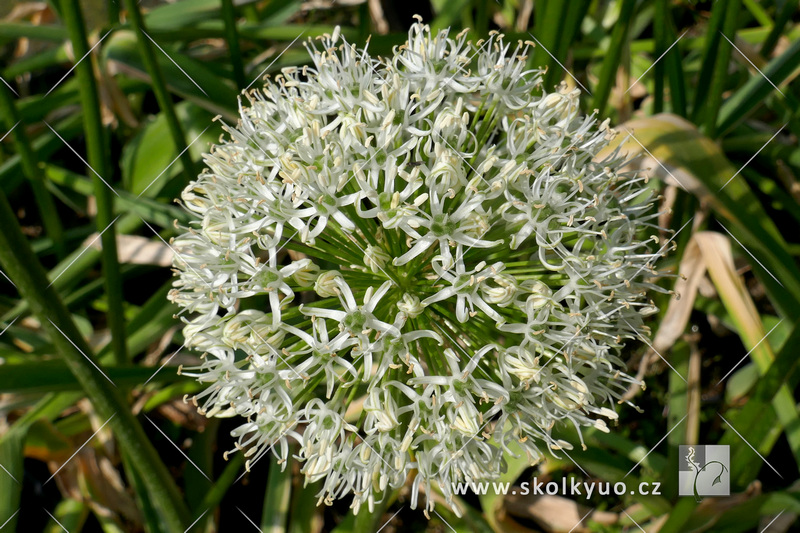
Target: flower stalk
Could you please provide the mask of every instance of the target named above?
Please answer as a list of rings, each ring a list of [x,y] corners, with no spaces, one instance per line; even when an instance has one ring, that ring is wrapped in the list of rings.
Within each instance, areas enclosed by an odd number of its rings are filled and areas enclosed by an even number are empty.
[[[102,121],[101,110],[92,57],[87,57],[89,50],[84,23],[77,0],[62,0],[61,5],[64,22],[67,27],[75,56],[83,59],[76,62],[75,71],[79,82],[86,140],[88,164],[94,187],[94,195],[97,206],[95,220],[102,246],[101,256],[105,290],[108,306],[106,316],[111,334],[111,344],[116,363],[122,365],[128,362],[123,302],[122,279],[117,252],[117,244],[114,211],[114,192],[109,182],[111,175],[106,131]]]
[[[137,468],[143,482],[160,512],[170,531],[183,531],[191,521],[176,484],[118,389],[106,379],[95,366],[93,353],[74,323],[69,312],[49,282],[43,269],[22,232],[5,195],[0,191],[0,224],[4,229],[0,234],[0,263],[21,294],[29,303],[31,311],[38,318],[57,351],[64,359],[69,369],[77,378],[99,417],[108,422],[123,452]]]

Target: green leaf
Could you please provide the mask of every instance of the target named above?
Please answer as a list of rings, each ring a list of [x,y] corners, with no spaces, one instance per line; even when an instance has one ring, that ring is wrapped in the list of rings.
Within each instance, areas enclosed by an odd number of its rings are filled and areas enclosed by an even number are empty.
[[[471,4],[470,0],[448,0],[445,2],[438,2],[438,6],[434,5],[437,14],[431,24],[431,29],[435,32],[450,27],[457,19],[461,17],[462,13]]]
[[[155,30],[173,30],[190,26],[218,17],[220,9],[220,0],[183,0],[178,2],[160,5],[154,8],[144,16],[146,27]]]
[[[221,114],[232,120],[238,119],[237,106],[237,93],[232,84],[226,82],[202,63],[185,55],[169,46],[160,45],[160,49],[155,50],[156,60],[164,76],[169,90],[191,101],[215,114]],[[138,50],[135,35],[132,31],[118,31],[107,39],[102,54],[105,61],[117,61],[126,73],[138,79],[150,80]]]
[[[19,154],[14,154],[0,164],[0,191],[7,194],[15,190],[24,180],[21,164],[21,158]],[[36,158],[41,161],[46,161],[55,153],[64,147],[63,142],[50,129],[34,139],[31,144]],[[82,118],[80,113],[75,113],[56,123],[51,123],[53,127],[65,141],[69,142],[75,137],[82,132]]]
[[[785,387],[794,391],[800,381],[800,360],[796,354],[796,348],[800,343],[800,319],[793,324],[792,331],[775,356],[774,360],[765,371],[753,390],[745,406],[739,410],[727,413],[725,417],[731,424],[718,443],[731,445],[731,481],[734,486],[746,487],[758,473],[762,464],[759,458],[737,433],[746,436],[762,436],[758,441],[750,443],[763,453],[769,451],[774,443],[774,437],[769,434],[768,429],[776,426],[776,416],[773,406],[774,400]],[[796,423],[784,429],[795,436],[790,440],[795,441],[800,435],[800,424]]]
[[[604,115],[613,83],[616,79],[617,70],[624,50],[627,46],[629,28],[635,12],[636,0],[623,0],[620,15],[613,29],[610,44],[603,61],[598,81],[593,94],[593,108],[598,109],[600,117]]]
[[[492,528],[497,532],[503,531],[503,524],[506,520],[505,513],[502,513],[503,495],[499,494],[494,491],[488,491],[484,494],[479,495],[479,499],[486,518]],[[513,457],[509,455],[504,456],[508,464],[506,471],[496,481],[502,483],[508,482],[513,484],[530,465],[525,453],[520,450],[516,443],[512,443],[508,446],[512,449],[517,448],[515,451],[518,457]]]
[[[0,438],[0,465],[4,466],[0,474],[0,493],[2,497],[0,501],[0,524],[6,525],[6,521],[10,526],[8,531],[15,531],[21,497],[22,483],[24,473],[23,462],[24,458],[23,454],[24,442],[28,426],[13,428]]]
[[[160,113],[144,124],[134,138],[124,146],[121,159],[122,178],[126,189],[136,196],[143,195],[154,197],[166,186],[168,182],[182,171],[182,163],[177,157],[177,152],[170,136],[166,116]],[[188,149],[196,161],[211,143],[216,142],[221,132],[219,124],[212,121],[214,117],[210,112],[195,104],[184,101],[175,106],[176,114],[190,142],[194,141]]]
[[[51,25],[43,25],[15,22],[0,21],[0,41],[11,41],[22,38],[59,42],[68,39],[67,31],[64,27]]]
[[[71,531],[81,531],[86,520],[89,514],[89,508],[84,502],[70,497],[59,502],[52,513],[55,519],[50,520],[44,530],[44,533],[63,533],[64,530]]]
[[[714,11],[723,10],[723,16],[722,27],[716,40],[723,36],[727,39],[716,48],[714,55],[714,62],[713,71],[707,96],[702,102],[702,113],[695,117],[702,117],[703,121],[697,121],[703,125],[703,130],[709,137],[716,137],[716,128],[718,113],[729,78],[728,71],[733,48],[728,41],[734,42],[737,26],[737,20],[740,7],[740,0],[722,0],[714,5]],[[696,105],[700,104],[696,100]]]
[[[640,142],[658,162],[653,165],[656,170],[661,171],[660,164],[670,171],[677,181],[724,219],[724,226],[757,260],[751,261],[751,266],[781,315],[793,320],[800,317],[800,271],[788,250],[788,246],[777,226],[767,213],[748,184],[726,158],[714,141],[700,134],[693,124],[675,115],[662,114],[652,117],[630,121],[617,128],[624,132],[633,132],[635,139],[620,135],[609,150],[625,141],[622,150],[630,156],[643,153]]]
[[[146,221],[162,227],[171,227],[176,219],[186,225],[192,218],[184,209],[149,198],[148,196],[153,196],[167,183],[167,175],[174,177],[178,170],[167,172],[146,191],[146,195],[140,197],[125,190],[119,190],[118,193],[116,210],[134,213],[138,215]],[[70,189],[82,195],[88,196],[92,195],[92,185],[90,180],[85,176],[52,164],[44,164],[45,175],[49,181]],[[44,239],[40,239],[35,243],[34,248],[38,254],[45,247],[40,244]],[[126,150],[130,143],[123,150],[122,165],[124,165]],[[173,165],[180,169],[180,160]],[[138,165],[134,165],[135,168],[143,168]],[[65,235],[71,235],[68,230]],[[85,238],[88,234],[81,234]],[[202,141],[198,140],[198,144]]]
[[[763,75],[756,73],[724,103],[720,110],[717,125],[717,132],[723,134],[745,119],[760,105],[764,102],[767,96],[776,90],[772,84],[779,85],[791,76],[800,65],[800,40],[795,40],[781,55],[773,59],[762,69]]]
[[[8,531],[17,531],[16,524],[18,513],[24,472],[23,465],[24,458],[23,453],[25,440],[29,429],[34,422],[42,417],[51,419],[56,417],[62,410],[78,399],[74,395],[54,394],[48,394],[38,402],[34,408],[28,411],[13,424],[0,438],[0,463],[5,471],[0,471],[0,526],[8,527]],[[0,375],[4,375],[5,369]]]
[[[53,391],[76,391],[81,390],[79,382],[69,371],[66,365],[61,359],[18,364],[5,364],[0,375],[0,390],[5,392],[30,393]],[[157,368],[153,367],[129,366],[118,367],[112,366],[106,366],[103,370],[114,383],[120,386],[132,387],[144,383],[154,374]],[[176,374],[174,368],[168,368],[156,374],[150,383],[170,383],[189,379]]]
[[[263,533],[283,533],[286,529],[289,506],[292,490],[292,473],[291,462],[286,465],[279,465],[274,455],[270,455],[270,464],[268,472],[268,478],[261,521],[261,529]]]

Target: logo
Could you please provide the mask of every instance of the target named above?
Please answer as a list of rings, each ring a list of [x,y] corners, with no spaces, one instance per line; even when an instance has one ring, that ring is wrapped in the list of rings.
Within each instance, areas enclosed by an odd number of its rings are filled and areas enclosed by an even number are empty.
[[[694,496],[699,503],[703,496],[730,496],[730,462],[729,445],[680,445],[679,450],[679,496]]]

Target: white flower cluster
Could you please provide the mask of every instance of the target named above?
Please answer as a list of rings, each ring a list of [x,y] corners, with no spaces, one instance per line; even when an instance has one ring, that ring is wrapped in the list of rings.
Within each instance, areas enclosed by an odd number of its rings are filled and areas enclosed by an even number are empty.
[[[321,38],[321,49],[309,42],[313,66],[292,68],[249,95],[238,125],[206,157],[207,170],[182,193],[183,203],[197,218],[174,243],[178,278],[169,298],[183,308],[187,346],[203,351],[203,364],[181,370],[209,387],[192,399],[206,416],[240,416],[244,422],[233,432],[250,465],[269,451],[285,462],[295,441],[307,481],[322,481],[321,503],[352,496],[355,513],[409,482],[412,507],[435,487],[452,503],[451,484],[497,478],[511,443],[535,464],[544,449],[570,449],[569,443],[552,436],[557,424],[608,431],[606,421],[618,418],[612,407],[634,379],[623,373],[619,353],[624,341],[646,332],[641,318],[654,309],[646,296],[659,254],[650,252],[647,237],[654,229],[653,192],[640,175],[621,172],[622,157],[594,160],[615,132],[579,112],[579,91],[542,92],[540,71],[525,68],[529,43],[507,44],[498,33],[475,44],[445,31],[435,34],[420,22],[390,59],[376,59],[334,35]]]

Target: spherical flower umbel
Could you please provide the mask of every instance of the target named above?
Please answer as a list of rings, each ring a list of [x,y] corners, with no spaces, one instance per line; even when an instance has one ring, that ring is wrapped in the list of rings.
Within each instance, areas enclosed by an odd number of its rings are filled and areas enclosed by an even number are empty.
[[[623,157],[616,152],[602,160],[597,157],[615,132],[579,110],[579,92],[562,87],[550,94],[541,85],[541,71],[525,67],[529,43],[509,44],[496,32],[486,41],[468,42],[465,31],[453,37],[418,23],[390,59],[374,58],[334,34],[309,43],[313,66],[289,69],[246,97],[237,126],[225,126],[228,136],[205,157],[206,170],[182,192],[183,205],[197,217],[173,243],[178,278],[169,298],[182,307],[186,344],[203,353],[200,366],[180,369],[209,387],[192,399],[206,416],[237,416],[243,423],[232,433],[249,466],[270,451],[283,463],[292,452],[308,481],[322,481],[320,503],[351,496],[354,511],[373,504],[408,482],[412,507],[423,490],[425,511],[433,508],[430,491],[437,487],[451,504],[453,483],[491,480],[500,474],[506,453],[524,453],[531,462],[574,445],[555,436],[559,427],[607,429],[617,415],[613,409],[634,379],[625,374],[619,355],[624,341],[647,333],[642,318],[653,307],[646,295],[656,274],[649,236],[657,230],[654,193],[643,175],[622,171]]]

